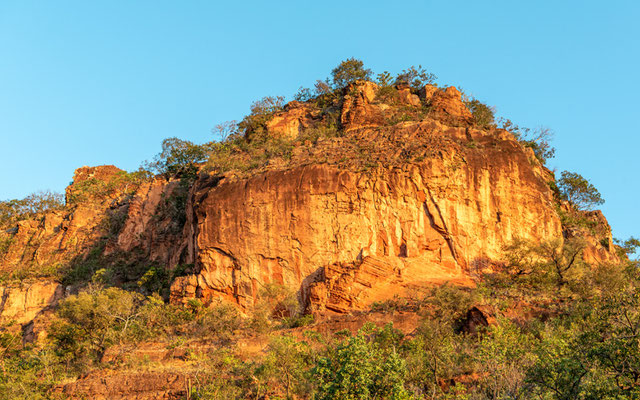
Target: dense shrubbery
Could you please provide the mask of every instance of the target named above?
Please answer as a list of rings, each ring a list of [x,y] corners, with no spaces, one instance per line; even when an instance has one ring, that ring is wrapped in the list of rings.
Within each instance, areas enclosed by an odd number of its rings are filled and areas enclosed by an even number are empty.
[[[135,192],[142,182],[150,178],[150,172],[142,169],[132,172],[120,171],[106,179],[101,179],[93,177],[73,184],[73,191],[68,193],[68,199],[69,205],[75,205],[81,203],[111,199],[118,195],[130,195]]]
[[[471,112],[475,119],[475,123],[479,126],[483,128],[488,128],[495,127],[495,110],[491,107],[490,107],[476,99],[472,99],[465,102],[466,106]]]
[[[28,219],[38,214],[51,210],[64,208],[64,195],[49,191],[42,191],[31,194],[23,199],[17,199],[5,201],[0,201],[0,228],[6,229],[20,220]]]
[[[587,180],[579,174],[567,171],[563,171],[561,174],[561,178],[557,181],[557,184],[561,198],[569,203],[573,207],[578,210],[588,210],[605,202],[598,190]]]

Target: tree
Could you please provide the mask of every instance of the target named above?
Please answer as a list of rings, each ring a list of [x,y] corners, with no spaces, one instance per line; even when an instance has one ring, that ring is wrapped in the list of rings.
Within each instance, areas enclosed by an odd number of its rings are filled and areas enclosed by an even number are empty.
[[[555,154],[555,149],[550,143],[553,138],[554,134],[551,129],[544,127],[539,127],[535,129],[525,128],[527,127],[521,128],[508,119],[500,118],[499,122],[502,126],[502,129],[511,131],[519,142],[525,147],[532,149],[537,159],[544,164],[549,159],[553,158]]]
[[[384,399],[409,400],[411,396],[404,387],[404,375],[406,371],[406,365],[394,349],[384,349],[368,338],[372,328],[366,325],[355,336],[349,337],[318,359],[312,373],[318,385],[317,400],[329,400],[333,399],[354,400]]]
[[[153,167],[160,173],[190,177],[194,177],[198,169],[198,164],[207,160],[208,154],[212,149],[210,144],[198,145],[188,141],[174,137],[165,139],[162,141],[162,152],[156,158]]]
[[[357,80],[369,80],[371,76],[372,72],[370,69],[365,69],[364,66],[363,61],[353,58],[349,58],[349,59],[342,61],[337,67],[332,70],[332,77],[333,87],[336,89],[344,88],[349,84]]]
[[[229,121],[226,121],[216,125],[212,131],[214,134],[218,136],[220,142],[224,142],[232,135],[237,132],[238,126],[237,121],[233,120]]]
[[[404,84],[408,85],[417,90],[427,84],[433,84],[437,78],[434,74],[427,72],[420,64],[418,67],[412,66],[407,69],[402,71],[396,78],[396,84]]]
[[[564,286],[567,282],[567,276],[568,272],[578,267],[582,262],[582,253],[586,245],[585,241],[580,238],[563,240],[552,240],[541,243],[537,250],[538,254],[544,259],[545,266],[549,268],[549,272],[554,276],[558,286]]]
[[[495,115],[494,117],[495,109],[492,107],[488,106],[476,99],[472,99],[465,102],[466,105],[473,115],[475,119],[476,124],[481,127],[492,127],[495,123]]]
[[[64,195],[47,190],[33,193],[22,199],[16,199],[5,201],[0,201],[0,227],[6,227],[19,221],[50,210],[60,209],[64,207]]]
[[[240,132],[243,132],[248,140],[264,140],[266,137],[266,124],[275,113],[283,109],[285,102],[285,98],[282,96],[266,96],[259,100],[252,103],[251,108],[250,106],[251,113],[244,118],[237,126]]]
[[[579,174],[567,171],[563,171],[557,185],[562,198],[567,201],[575,208],[579,210],[589,210],[598,205],[604,204],[604,200],[596,188],[587,180]]]

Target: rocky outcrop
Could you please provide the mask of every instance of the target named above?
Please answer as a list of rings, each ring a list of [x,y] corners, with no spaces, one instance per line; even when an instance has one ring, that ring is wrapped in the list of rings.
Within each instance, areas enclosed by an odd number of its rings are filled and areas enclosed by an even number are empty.
[[[346,88],[342,106],[340,121],[346,132],[357,129],[377,127],[384,123],[384,119],[382,109],[379,105],[372,104],[376,96],[378,87],[375,83],[367,81],[358,81],[351,84]]]
[[[167,372],[121,373],[96,372],[77,381],[56,387],[53,392],[57,394],[61,394],[70,399],[121,400],[134,400],[182,399],[186,397],[190,386],[189,377],[182,374]]]
[[[448,124],[454,124],[471,125],[473,121],[473,116],[464,103],[461,98],[461,93],[454,87],[449,87],[443,90],[427,84],[420,92],[424,101],[430,105],[432,116]]]
[[[533,164],[517,141],[509,134],[496,134],[423,122],[403,127],[414,135],[441,135],[454,137],[475,145],[444,147],[430,159],[393,168],[381,166],[365,172],[356,172],[324,164],[304,166],[288,170],[267,172],[242,180],[218,180],[214,183],[199,182],[194,192],[191,224],[194,228],[190,241],[198,274],[177,279],[172,287],[172,300],[181,301],[194,297],[204,298],[224,297],[243,306],[250,306],[264,284],[278,283],[298,290],[302,299],[324,303],[316,306],[337,309],[365,306],[368,299],[390,297],[411,287],[454,279],[464,281],[470,270],[487,260],[501,258],[503,246],[516,237],[537,241],[561,236],[561,224],[554,208],[553,196],[545,181],[547,174],[539,164]]]
[[[39,314],[45,310],[54,306],[64,297],[65,291],[64,287],[60,284],[56,282],[46,281],[37,281],[35,282],[5,287],[0,287],[0,323],[6,323],[25,324],[31,321]]]
[[[296,101],[292,101],[286,105],[284,110],[275,114],[266,124],[267,130],[271,136],[292,139],[296,138],[306,129],[310,128],[318,118],[318,112],[314,112],[309,105]]]
[[[107,244],[104,254],[108,256],[114,254],[137,254],[138,258],[169,267],[174,267],[183,260],[187,246],[183,233],[184,227],[184,204],[186,200],[188,188],[181,186],[179,180],[168,180],[161,178],[157,178],[151,181],[143,183],[132,196],[126,207],[123,224],[115,240]]]
[[[345,88],[342,99],[326,112],[309,103],[292,102],[266,124],[268,134],[284,140],[294,139],[328,118],[341,122],[339,135],[292,142],[290,158],[247,173],[210,174],[202,171],[191,187],[175,179],[158,178],[141,184],[113,166],[78,168],[73,183],[67,190],[68,208],[20,223],[13,232],[13,242],[0,267],[3,271],[26,265],[47,266],[81,260],[92,250],[99,252],[105,265],[117,258],[124,266],[136,261],[173,269],[180,264],[192,264],[189,275],[176,278],[171,286],[171,301],[181,304],[195,297],[207,301],[221,297],[246,308],[251,307],[264,285],[275,283],[297,291],[302,303],[312,310],[347,311],[398,295],[409,295],[417,288],[447,281],[470,286],[472,274],[503,257],[502,248],[516,238],[538,242],[587,233],[563,231],[554,196],[547,183],[554,178],[507,130],[477,130],[457,88],[443,89],[428,85],[418,92],[408,87],[397,88],[391,104],[384,104],[376,84],[360,80]],[[586,216],[607,229],[594,235],[584,259],[600,262],[616,261],[609,228],[602,214],[593,213]],[[395,118],[400,111],[407,118]]]
[[[12,243],[0,264],[0,271],[9,271],[28,268],[43,269],[50,269],[69,262],[76,257],[82,257],[92,248],[109,227],[109,212],[113,203],[121,194],[123,189],[118,185],[118,178],[125,172],[113,166],[102,166],[98,167],[83,167],[76,170],[73,182],[67,189],[66,194],[68,209],[53,211],[29,220],[20,221],[14,230]]]

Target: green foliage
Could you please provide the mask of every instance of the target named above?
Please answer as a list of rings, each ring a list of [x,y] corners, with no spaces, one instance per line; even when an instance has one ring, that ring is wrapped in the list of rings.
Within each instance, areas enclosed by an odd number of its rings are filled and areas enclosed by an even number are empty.
[[[55,192],[47,191],[34,192],[23,199],[16,199],[5,201],[0,201],[0,229],[6,229],[14,225],[19,221],[31,218],[37,215],[51,210],[62,209],[65,204],[63,195]]]
[[[296,293],[287,288],[282,285],[274,284],[266,284],[260,291],[258,299],[254,306],[251,324],[255,330],[264,332],[276,326],[287,327],[292,327],[303,326],[313,322],[312,317],[305,317],[303,311],[300,306]]]
[[[102,290],[93,290],[70,296],[60,304],[57,314],[61,319],[54,328],[53,333],[60,355],[70,363],[80,368],[88,366],[93,362],[99,361],[107,348],[112,345],[134,337],[138,334],[139,326],[135,323],[144,299],[141,295],[116,288],[109,288]]]
[[[383,87],[390,87],[392,86],[394,82],[393,77],[388,71],[384,71],[384,72],[377,74],[376,81],[378,85],[382,88]]]
[[[476,99],[472,99],[464,102],[469,110],[470,110],[474,117],[476,123],[479,127],[486,128],[490,128],[495,126],[495,109],[483,103]]]
[[[156,173],[164,174],[168,176],[175,176],[193,178],[197,173],[199,164],[203,163],[207,158],[208,153],[211,149],[211,143],[207,143],[202,145],[198,145],[188,141],[174,137],[165,139],[162,141],[162,151],[156,157],[154,161],[150,166]]]
[[[624,241],[616,238],[614,239],[615,245],[619,246],[620,252],[624,255],[628,257],[637,252],[638,248],[640,248],[640,240],[634,237],[630,237],[630,238]],[[0,248],[0,254],[2,253]],[[0,246],[1,249],[1,243]]]
[[[404,399],[411,399],[412,397],[405,387],[406,364],[393,348],[383,348],[370,337],[371,334],[376,335],[378,331],[369,327],[364,327],[355,336],[347,338],[318,359],[312,371],[313,376],[317,383],[318,390],[314,398],[319,400],[342,399],[346,400],[391,399],[397,400]]]
[[[67,200],[70,205],[93,201],[101,201],[112,198],[118,194],[131,195],[137,190],[141,183],[149,179],[150,175],[148,171],[142,169],[130,173],[125,171],[121,171],[111,176],[106,180],[95,178],[90,178],[73,184],[73,190],[69,192]]]
[[[294,100],[302,102],[306,102],[313,99],[315,97],[314,92],[313,92],[308,88],[300,87],[298,92],[294,95]]]
[[[354,58],[350,58],[343,61],[335,68],[331,71],[333,87],[335,89],[343,88],[357,80],[370,80],[372,71],[364,68],[364,63],[360,60]]]
[[[555,148],[552,147],[550,143],[553,138],[554,133],[549,129],[544,127],[540,127],[533,129],[518,126],[508,119],[501,118],[499,121],[501,128],[512,132],[521,144],[526,148],[531,148],[533,151],[536,158],[543,164],[548,160],[554,157],[555,153]]]
[[[557,183],[562,198],[570,203],[575,208],[579,210],[588,210],[604,203],[604,200],[598,190],[587,180],[579,174],[567,171],[563,171],[560,178]]]
[[[266,139],[266,124],[276,112],[282,110],[284,103],[284,97],[280,96],[267,96],[253,103],[250,108],[251,113],[244,118],[238,125],[239,131],[244,133],[245,136],[249,141],[256,140],[261,143]]]
[[[407,69],[402,71],[396,78],[396,84],[404,84],[408,85],[414,89],[417,90],[421,88],[427,84],[432,84],[436,81],[437,77],[433,74],[428,72],[420,65],[418,67],[412,66]]]

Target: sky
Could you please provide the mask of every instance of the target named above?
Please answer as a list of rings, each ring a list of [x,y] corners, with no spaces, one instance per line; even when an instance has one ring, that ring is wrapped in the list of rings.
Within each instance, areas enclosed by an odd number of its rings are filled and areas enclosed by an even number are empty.
[[[495,108],[498,114],[526,127],[546,126],[555,132],[556,158],[548,162],[551,169],[579,172],[597,187],[606,201],[602,208],[618,238],[640,235],[639,190],[638,183],[640,136],[640,2],[636,1],[423,1],[173,1],[151,0],[56,1],[0,0],[0,199],[20,198],[39,190],[64,191],[77,167],[111,164],[130,171],[159,152],[163,138],[176,137],[200,143],[214,139],[211,129],[220,122],[243,119],[253,101],[269,95],[283,95],[290,99],[300,86],[311,87],[316,80],[325,78],[341,60],[356,56],[375,72],[389,71],[395,74],[412,65],[420,65],[438,76],[438,84],[457,86]]]

